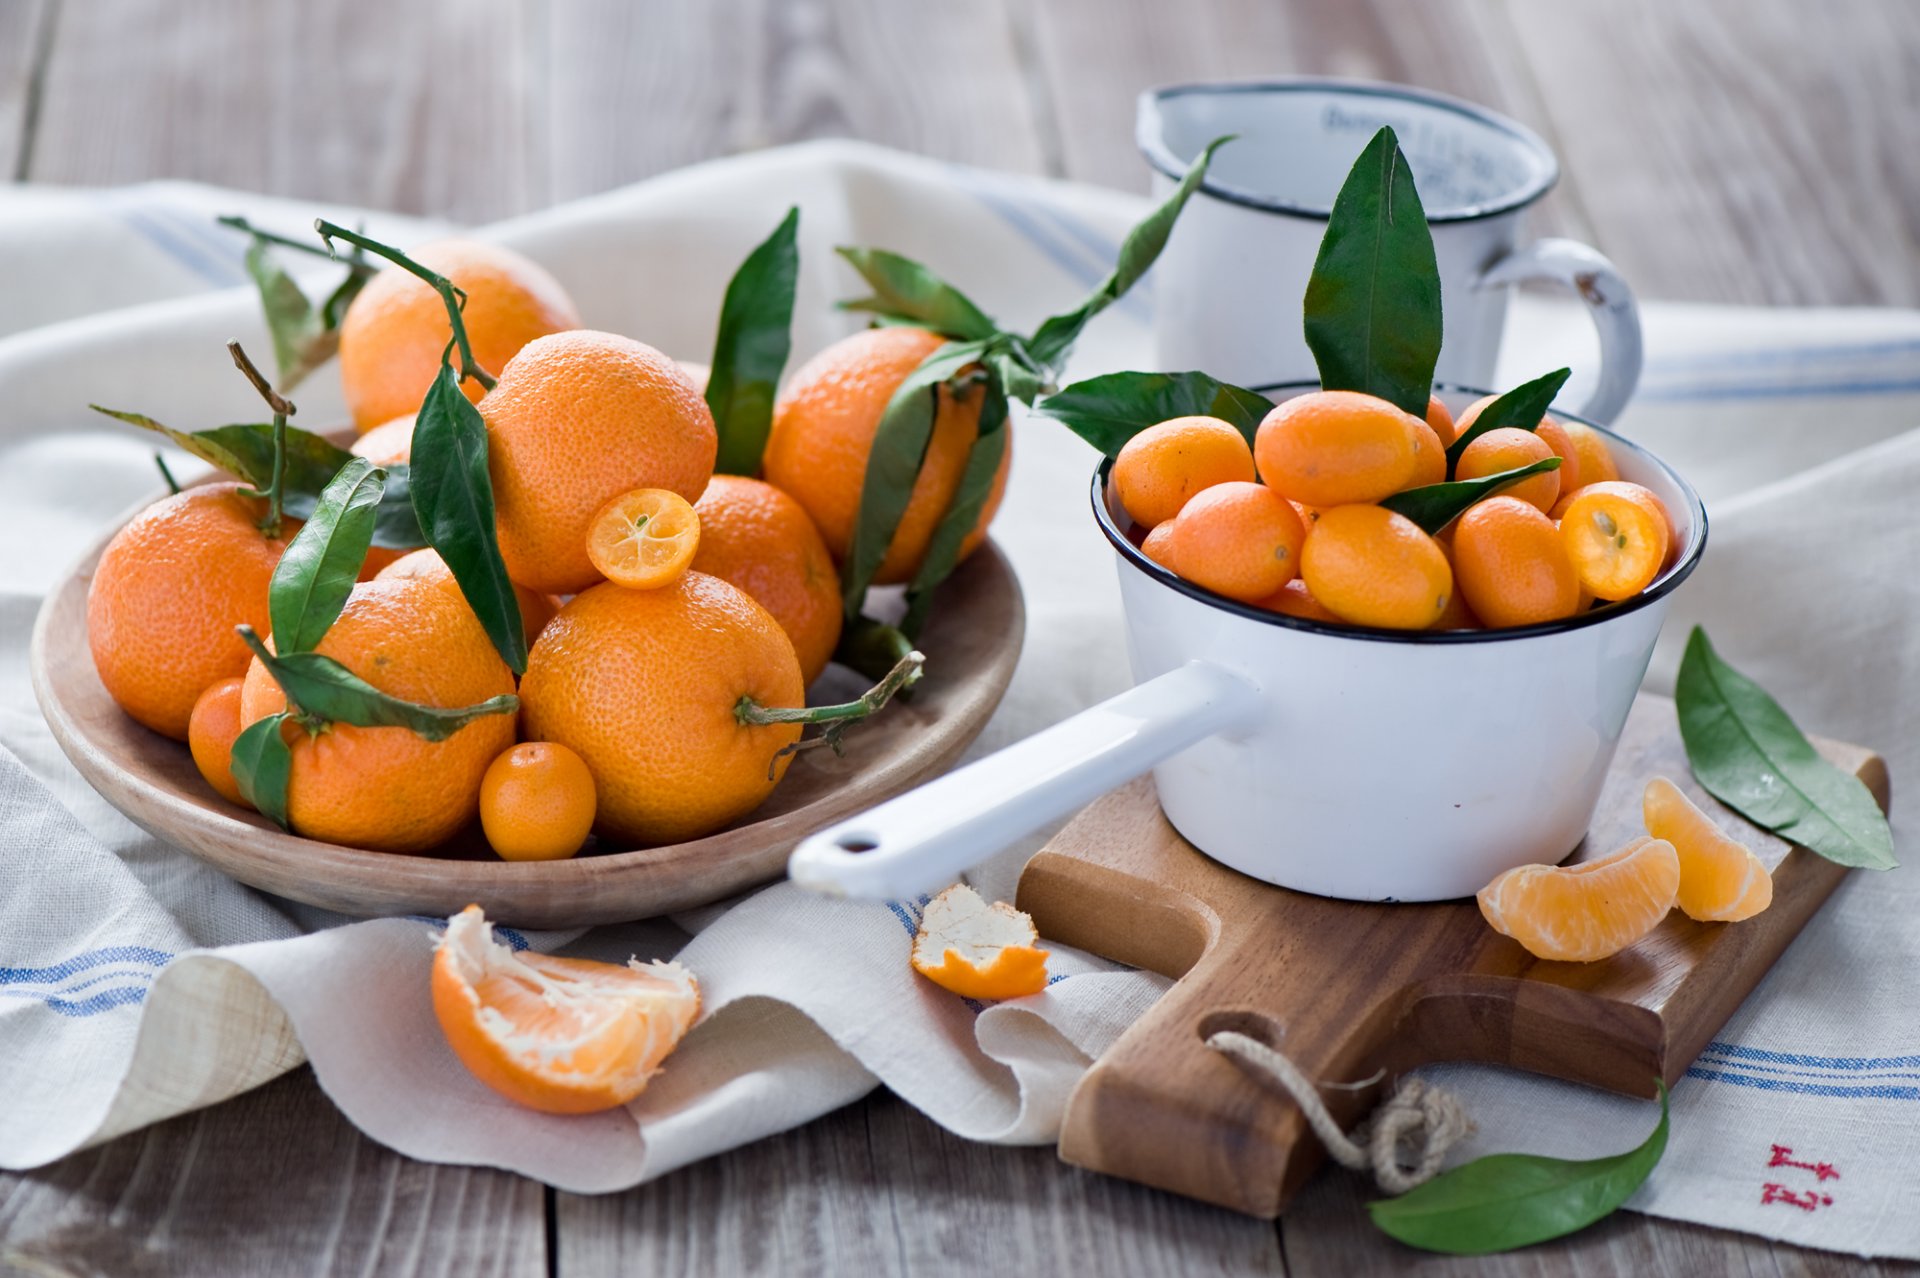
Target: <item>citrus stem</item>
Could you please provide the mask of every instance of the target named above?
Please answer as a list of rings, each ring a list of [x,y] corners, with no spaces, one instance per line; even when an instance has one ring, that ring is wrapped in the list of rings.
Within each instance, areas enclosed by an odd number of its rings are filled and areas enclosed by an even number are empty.
[[[171,494],[176,495],[181,492],[181,488],[172,474],[162,454],[157,452],[154,455],[154,460]]]
[[[871,679],[881,679],[897,663],[914,651],[914,644],[896,627],[863,615],[844,630],[834,654],[833,659]]]
[[[881,710],[897,693],[919,680],[926,660],[919,651],[910,651],[895,664],[885,677],[854,701],[819,707],[766,707],[747,695],[736,703],[734,710],[736,721],[745,727],[789,723],[825,725],[818,738],[795,741],[778,752],[768,767],[771,776],[774,764],[782,756],[820,745],[830,746],[837,755],[842,750],[841,738],[849,727]]]
[[[316,219],[315,228],[331,253],[333,239],[340,239],[385,258],[425,282],[439,293],[447,309],[456,347],[460,356],[462,378],[476,380],[484,389],[492,390],[496,379],[475,361],[462,315],[466,294],[445,277],[427,269],[398,250],[323,219]]]
[[[277,246],[337,261],[341,260],[329,248],[294,239],[256,227],[246,217],[235,215],[224,215],[216,218],[217,223],[245,233],[257,240]],[[374,274],[375,268],[361,258],[345,260],[344,264],[353,274],[365,277]]]
[[[249,624],[243,623],[235,628],[241,639],[259,659],[269,675],[280,686],[287,705],[286,715],[294,720],[311,735],[321,731],[329,725],[326,720],[301,708],[280,680],[276,666],[275,657]]]
[[[286,465],[286,419],[297,411],[295,405],[275,391],[246,354],[237,340],[230,340],[227,344],[232,359],[273,411],[273,450],[269,484],[265,492],[249,489],[249,495],[266,499],[269,511],[260,526],[263,533],[270,538],[280,537],[284,500],[284,480]]]

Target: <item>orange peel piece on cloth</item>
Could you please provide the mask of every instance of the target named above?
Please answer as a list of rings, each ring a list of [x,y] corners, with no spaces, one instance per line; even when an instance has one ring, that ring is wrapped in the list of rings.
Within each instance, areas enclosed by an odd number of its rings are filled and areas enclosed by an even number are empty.
[[[1029,916],[1002,902],[988,903],[970,887],[956,883],[927,903],[912,948],[912,966],[917,972],[947,990],[973,999],[1006,1000],[1040,992],[1047,985],[1047,951],[1036,946],[1038,935]]]
[[[449,1045],[467,1069],[496,1092],[530,1108],[556,1114],[590,1113],[625,1105],[639,1095],[700,1014],[700,988],[691,971],[675,962],[614,964],[517,951],[496,939],[480,907],[471,906],[451,918],[436,950],[432,976],[433,1007]]]

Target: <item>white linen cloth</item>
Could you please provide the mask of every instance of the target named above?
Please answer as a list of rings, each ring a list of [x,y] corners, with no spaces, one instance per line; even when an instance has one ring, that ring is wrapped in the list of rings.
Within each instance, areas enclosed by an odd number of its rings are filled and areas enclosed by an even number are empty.
[[[252,1087],[308,1059],[326,1091],[368,1135],[415,1158],[506,1167],[573,1191],[613,1191],[825,1113],[882,1082],[957,1134],[1007,1144],[1052,1141],[1070,1086],[1166,984],[1055,946],[1054,983],[1034,997],[982,1008],[933,988],[906,965],[917,908],[825,901],[785,884],[677,919],[514,940],[611,959],[677,955],[700,976],[709,1011],[631,1110],[564,1120],[517,1109],[468,1077],[443,1044],[427,995],[433,920],[352,921],[251,892],[134,828],[81,781],[50,739],[27,683],[27,642],[40,597],[110,519],[157,489],[152,440],[88,414],[87,401],[141,410],[182,428],[258,418],[258,405],[220,350],[229,335],[268,348],[240,263],[243,239],[211,222],[225,211],[303,235],[315,207],[169,182],[106,192],[0,187],[0,1097],[0,1167],[23,1168]],[[1776,692],[1807,729],[1876,746],[1904,780],[1920,761],[1906,717],[1920,690],[1920,531],[1911,512],[1920,472],[1920,315],[1887,311],[1781,311],[1649,305],[1647,381],[1623,424],[1695,479],[1714,521],[1706,563],[1679,596],[1649,684],[1665,691],[1689,625],[1704,620],[1726,656]],[[1004,321],[1024,329],[1101,277],[1143,201],[1116,193],[958,168],[853,144],[827,142],[706,165],[486,230],[551,267],[592,325],[634,335],[682,358],[705,359],[727,274],[792,202],[803,207],[797,358],[857,324],[828,305],[856,288],[833,244],[881,244],[927,261]],[[1906,870],[1853,876],[1675,1090],[1672,1144],[1634,1209],[1833,1249],[1920,1258],[1920,878]],[[1052,423],[1020,420],[1010,492],[995,530],[1026,587],[1030,629],[1015,684],[976,751],[1015,740],[1127,685],[1112,569],[1083,504],[1092,451]],[[1635,1144],[1652,1124],[1652,1106],[1505,1071],[1451,1066],[1433,1072],[1465,1094],[1481,1133],[1457,1158],[1504,1148],[1593,1157]],[[1568,307],[1521,297],[1510,327],[1502,384],[1592,355],[1584,320]],[[1085,335],[1073,376],[1150,364],[1151,279]],[[298,392],[305,424],[343,417],[335,376],[326,369]],[[410,219],[327,209],[405,243],[439,229]],[[987,895],[1011,898],[1018,850],[973,876]],[[291,262],[319,280],[334,268]]]

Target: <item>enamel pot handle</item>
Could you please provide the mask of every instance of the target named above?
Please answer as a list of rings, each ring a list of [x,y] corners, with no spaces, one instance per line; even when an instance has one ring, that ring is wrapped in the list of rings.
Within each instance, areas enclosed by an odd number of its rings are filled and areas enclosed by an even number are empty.
[[[1245,679],[1209,662],[1190,662],[1008,747],[804,839],[789,857],[789,873],[797,883],[824,893],[877,900],[904,899],[943,887],[1015,840],[1067,815],[1206,737],[1249,721],[1258,711],[1260,692]]]
[[[1640,379],[1643,363],[1642,335],[1635,297],[1624,279],[1605,256],[1585,244],[1568,239],[1546,238],[1512,253],[1496,262],[1474,283],[1476,288],[1503,286],[1538,280],[1553,281],[1571,288],[1586,304],[1600,339],[1601,368],[1598,384],[1578,415],[1609,426],[1630,400]]]

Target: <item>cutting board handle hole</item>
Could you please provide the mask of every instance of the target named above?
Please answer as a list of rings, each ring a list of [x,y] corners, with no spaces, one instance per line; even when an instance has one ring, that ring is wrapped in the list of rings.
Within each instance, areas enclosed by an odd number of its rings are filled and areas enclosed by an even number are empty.
[[[1278,1050],[1284,1034],[1284,1024],[1272,1017],[1253,1010],[1225,1010],[1210,1012],[1202,1016],[1197,1023],[1197,1034],[1203,1043],[1220,1032],[1238,1032],[1272,1049]]]

